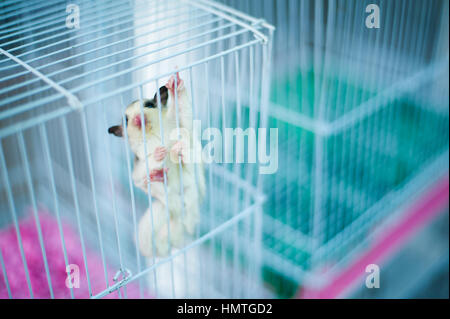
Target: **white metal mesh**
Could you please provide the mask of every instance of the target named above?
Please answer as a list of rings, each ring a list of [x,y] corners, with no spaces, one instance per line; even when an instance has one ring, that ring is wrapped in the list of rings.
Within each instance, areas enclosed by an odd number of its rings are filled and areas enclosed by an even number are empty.
[[[365,1],[251,0],[247,1],[223,0],[222,2],[246,13],[263,18],[275,25],[273,77],[269,111],[270,115],[269,126],[279,128],[279,171],[265,179],[265,190],[268,200],[265,206],[264,227],[264,257],[266,279],[284,296],[291,296],[298,289],[298,285],[322,286],[332,274],[354,258],[354,253],[369,246],[374,230],[382,230],[401,205],[412,201],[425,186],[448,169],[448,75],[448,1]],[[380,29],[370,29],[365,26],[366,8],[370,4],[376,4],[380,9]]]
[[[0,112],[1,228],[17,233],[31,206],[31,221],[45,209],[71,224],[86,244],[82,254],[91,270],[89,294],[99,297],[115,295],[120,285],[120,297],[133,297],[133,285],[137,283],[140,297],[270,297],[261,282],[268,283],[278,296],[293,296],[299,285],[320,286],[343,267],[400,213],[398,208],[412,200],[433,181],[448,170],[448,1],[290,0],[221,0],[239,12],[210,1],[78,1],[82,18],[79,31],[65,28],[65,1],[27,2],[6,1],[1,3],[0,54]],[[278,131],[278,172],[261,178],[255,165],[227,164],[207,165],[207,196],[203,204],[197,237],[182,250],[174,250],[169,258],[144,260],[135,245],[136,222],[150,204],[146,195],[135,188],[130,178],[132,165],[126,143],[106,136],[107,127],[118,122],[127,104],[141,96],[152,96],[173,72],[176,65],[190,89],[195,118],[212,127],[276,127]],[[381,29],[368,29],[365,25],[368,4],[378,4],[381,17]],[[276,27],[273,48],[271,90],[267,68],[270,64],[271,27],[261,20],[244,15],[239,11],[263,18]],[[42,263],[39,267],[45,288],[44,296],[49,296],[46,272],[52,274],[53,265]],[[24,264],[27,247],[16,246],[15,257],[22,270],[30,267]],[[130,269],[132,282],[111,279],[119,269]],[[11,269],[5,251],[0,251],[3,279]],[[38,251],[46,240],[44,231],[35,236]],[[18,274],[33,281],[34,272]],[[14,241],[27,243],[26,230],[22,239],[13,237]],[[30,297],[26,280],[23,296]],[[71,254],[59,262],[71,263]]]
[[[66,14],[66,1],[53,0],[48,2],[6,1],[1,3],[0,52],[0,102],[1,226],[3,230],[16,226],[15,237],[26,231],[21,225],[31,209],[38,233],[44,264],[30,262],[29,247],[21,248],[27,237],[16,237],[19,244],[14,256],[22,256],[19,274],[27,279],[25,287],[0,286],[0,290],[10,288],[13,297],[107,297],[112,291],[120,297],[133,297],[130,286],[138,285],[138,297],[237,297],[260,296],[265,293],[260,287],[261,225],[261,207],[263,198],[258,188],[257,165],[219,164],[204,165],[207,183],[206,199],[202,204],[200,225],[196,237],[185,243],[184,248],[174,249],[168,257],[144,258],[137,250],[137,222],[153,199],[133,186],[131,178],[132,156],[125,140],[115,139],[108,134],[108,127],[121,122],[125,106],[134,100],[149,97],[178,70],[187,87],[193,103],[194,119],[202,120],[203,127],[259,127],[265,118],[263,86],[269,82],[268,66],[270,57],[271,27],[256,19],[224,10],[204,1],[74,1],[80,8],[81,25],[79,29],[68,29],[65,24]],[[51,241],[57,242],[65,252],[57,262],[66,265],[71,264],[75,258],[64,244],[64,226],[72,225],[81,244],[82,267],[86,273],[83,294],[76,289],[59,290],[53,257],[47,255]],[[57,238],[49,238],[40,224],[44,210],[57,218],[60,228]],[[36,277],[47,279],[45,287],[36,287]],[[6,273],[15,276],[10,260],[6,260]]]

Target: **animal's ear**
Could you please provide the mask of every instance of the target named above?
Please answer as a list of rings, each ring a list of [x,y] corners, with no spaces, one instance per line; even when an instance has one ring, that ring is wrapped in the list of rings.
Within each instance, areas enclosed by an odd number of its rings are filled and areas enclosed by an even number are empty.
[[[113,134],[118,137],[123,137],[123,129],[122,125],[117,125],[119,126],[113,126],[108,129],[108,133],[111,134]]]
[[[168,90],[166,86],[161,86],[159,90],[161,102],[162,106],[165,106],[167,104],[168,96]],[[157,103],[158,101],[158,97],[156,93],[153,100]]]

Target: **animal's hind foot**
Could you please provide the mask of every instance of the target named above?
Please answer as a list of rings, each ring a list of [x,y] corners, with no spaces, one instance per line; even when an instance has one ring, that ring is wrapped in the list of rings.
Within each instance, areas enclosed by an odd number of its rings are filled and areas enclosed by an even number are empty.
[[[165,169],[155,169],[150,171],[149,177],[146,182],[148,185],[148,182],[164,182],[164,173],[168,174],[166,173],[168,172],[168,168],[163,168]]]
[[[155,160],[159,162],[163,160],[166,156],[168,152],[167,150],[168,149],[163,146],[157,146],[154,152],[154,156]]]

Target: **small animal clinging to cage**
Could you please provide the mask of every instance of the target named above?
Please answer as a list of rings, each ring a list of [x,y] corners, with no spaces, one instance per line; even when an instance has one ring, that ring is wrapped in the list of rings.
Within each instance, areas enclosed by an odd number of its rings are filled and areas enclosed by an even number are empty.
[[[127,133],[129,145],[135,156],[132,176],[135,186],[150,194],[155,199],[142,217],[139,223],[139,245],[141,253],[145,256],[152,256],[154,252],[161,257],[168,254],[171,246],[180,247],[184,241],[185,234],[193,235],[199,220],[199,205],[205,193],[205,182],[202,165],[198,170],[198,191],[195,182],[194,164],[191,160],[194,142],[192,134],[192,106],[184,82],[177,71],[176,78],[172,76],[165,86],[161,87],[152,99],[144,99],[141,106],[141,100],[134,101],[126,108],[124,124],[110,127],[108,132],[122,138]],[[166,141],[167,145],[163,146]]]

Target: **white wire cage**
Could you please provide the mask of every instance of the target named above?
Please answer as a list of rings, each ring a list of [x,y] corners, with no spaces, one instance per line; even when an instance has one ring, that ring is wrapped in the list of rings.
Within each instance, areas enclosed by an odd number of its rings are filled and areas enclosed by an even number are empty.
[[[182,248],[172,249],[169,256],[144,258],[138,250],[137,223],[154,199],[134,187],[132,179],[132,156],[126,139],[115,139],[108,134],[108,127],[121,121],[125,108],[130,102],[152,96],[177,71],[185,82],[193,106],[193,118],[207,126],[221,128],[229,127],[256,128],[267,125],[267,94],[270,81],[271,40],[273,28],[264,22],[206,1],[73,1],[79,8],[80,28],[67,28],[66,21],[68,14],[66,1],[53,0],[45,2],[5,1],[1,3],[0,58],[0,118],[1,212],[0,225],[1,297],[23,298],[150,297],[253,297],[266,295],[260,281],[262,200],[257,164],[205,164],[206,198],[202,205],[200,222],[195,238],[184,242]],[[80,288],[66,287],[67,265],[76,264],[80,269]]]
[[[21,253],[33,259],[16,244],[12,247],[21,280],[17,285],[26,285],[20,296],[9,282],[12,297],[29,297],[28,285],[45,287],[33,296],[51,297],[33,213],[40,216],[44,245],[47,250],[46,232],[56,231],[56,243],[61,241],[59,228],[74,236],[75,253],[64,258],[60,245],[55,248],[59,263],[75,262],[90,270],[91,287],[86,287],[89,278],[82,268],[85,291],[64,288],[66,297],[135,297],[135,293],[141,297],[246,297],[275,296],[264,289],[263,281],[274,288],[277,296],[292,296],[299,285],[320,286],[370,243],[370,238],[400,214],[395,211],[448,169],[448,1],[324,1],[273,0],[221,1],[255,17],[261,17],[277,27],[274,39],[271,90],[267,82],[272,28],[262,20],[252,18],[211,1],[115,1],[107,2],[79,1],[82,28],[73,31],[65,28],[66,3],[54,0],[44,4],[7,1],[0,4],[2,12],[1,47],[40,73],[52,84],[4,55],[0,63],[2,74],[0,128],[3,155],[1,203],[3,237],[17,241],[14,213],[25,244],[35,240],[40,275],[25,274]],[[105,135],[108,126],[117,123],[126,105],[141,96],[151,96],[177,67],[189,86],[196,119],[216,127],[278,127],[279,167],[276,174],[258,179],[257,168],[251,165],[218,164],[206,169],[208,195],[203,205],[200,230],[192,245],[169,258],[144,260],[135,245],[136,222],[148,206],[148,198],[131,184],[126,144]],[[380,30],[365,27],[367,5],[375,3],[380,9]],[[14,277],[4,245],[0,255],[3,278]],[[58,217],[58,212],[74,229],[61,228],[47,215]],[[80,114],[72,110],[77,100],[66,101],[73,93],[84,107]],[[1,296],[8,296],[7,284],[0,280]],[[86,237],[86,253],[77,239]],[[52,264],[48,265],[51,280],[55,286]],[[263,216],[261,192],[266,196]],[[66,91],[58,95],[57,84]],[[31,219],[24,216],[31,206]],[[33,275],[42,281],[34,285]],[[81,223],[77,223],[77,204]],[[270,104],[264,104],[270,92]]]
[[[387,228],[390,221],[399,217],[402,205],[409,203],[425,188],[448,171],[449,113],[448,72],[448,1],[416,1],[250,0],[246,1],[222,0],[221,2],[243,12],[263,18],[275,26],[272,81],[269,108],[269,126],[278,128],[280,162],[277,174],[265,178],[264,191],[268,199],[264,211],[264,278],[282,296],[293,296],[301,286],[317,289],[325,285],[362,251],[370,247],[373,236]],[[375,4],[379,9],[379,28],[367,28],[366,19],[374,11],[367,6]]]

